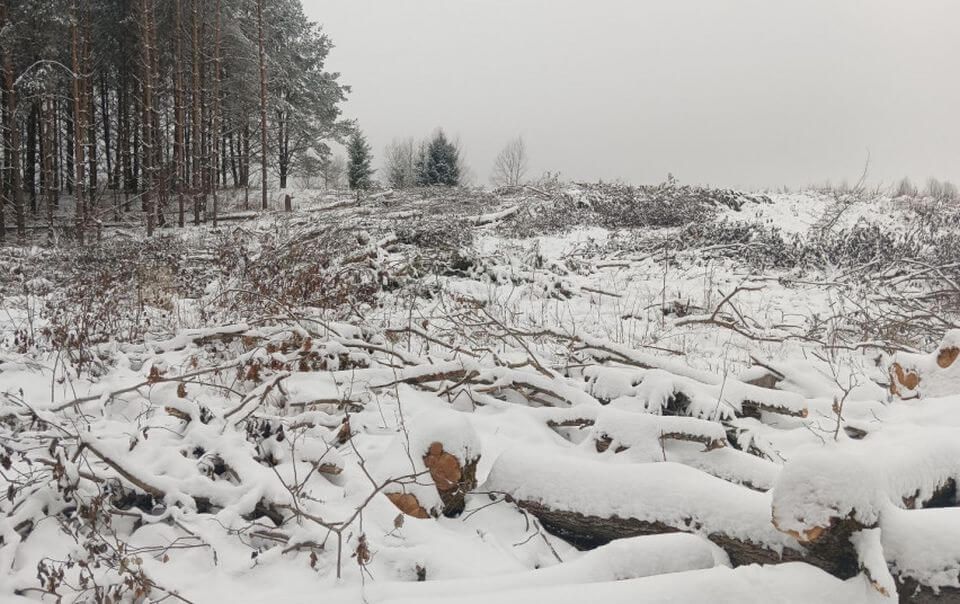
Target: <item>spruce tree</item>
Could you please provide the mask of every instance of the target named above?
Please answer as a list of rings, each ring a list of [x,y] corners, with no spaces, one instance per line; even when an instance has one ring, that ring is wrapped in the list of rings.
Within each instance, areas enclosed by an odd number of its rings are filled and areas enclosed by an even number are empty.
[[[357,191],[369,189],[372,183],[372,176],[374,171],[371,166],[372,162],[371,148],[361,132],[357,131],[350,138],[347,149],[348,155],[348,181],[350,189]]]
[[[460,184],[460,164],[459,151],[456,145],[449,141],[442,130],[439,130],[427,147],[422,149],[417,162],[417,168],[418,184],[425,186],[439,185],[456,186]]]

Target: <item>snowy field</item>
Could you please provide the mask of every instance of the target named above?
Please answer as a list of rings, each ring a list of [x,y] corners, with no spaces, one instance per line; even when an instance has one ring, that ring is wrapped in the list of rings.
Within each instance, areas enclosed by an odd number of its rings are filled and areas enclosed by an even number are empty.
[[[758,195],[666,185],[639,189],[613,185],[568,184],[497,191],[379,192],[362,201],[300,192],[294,213],[228,215],[219,228],[180,229],[145,240],[133,229],[106,227],[97,247],[0,247],[0,466],[0,602],[323,602],[416,603],[545,602],[960,602],[960,363],[959,210],[927,199],[829,191]]]

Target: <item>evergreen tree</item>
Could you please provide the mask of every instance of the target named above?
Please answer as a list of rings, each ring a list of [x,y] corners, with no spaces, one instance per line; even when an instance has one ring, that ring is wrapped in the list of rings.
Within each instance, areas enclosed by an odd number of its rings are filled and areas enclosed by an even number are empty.
[[[246,189],[245,208],[255,166],[262,161],[261,184],[267,186],[265,174],[277,177],[282,188],[289,176],[315,167],[310,160],[329,154],[329,143],[346,140],[350,124],[341,119],[340,108],[348,90],[324,65],[333,44],[318,25],[307,20],[300,0],[0,0],[0,225],[6,215],[24,238],[29,221],[45,220],[52,229],[62,223],[53,217],[64,214],[59,202],[65,192],[76,198],[75,234],[82,241],[98,216],[140,210],[147,228],[163,226],[171,214],[183,226],[188,205],[193,205],[193,222],[216,217],[218,192],[230,186]]]
[[[417,180],[419,185],[426,186],[438,185],[451,186],[456,186],[460,184],[461,172],[459,150],[456,145],[449,141],[442,130],[439,130],[429,144],[421,148],[420,155],[417,161]]]
[[[348,155],[348,181],[350,189],[358,191],[371,188],[371,178],[374,171],[371,166],[372,162],[371,148],[360,131],[355,131],[349,141],[347,149]]]

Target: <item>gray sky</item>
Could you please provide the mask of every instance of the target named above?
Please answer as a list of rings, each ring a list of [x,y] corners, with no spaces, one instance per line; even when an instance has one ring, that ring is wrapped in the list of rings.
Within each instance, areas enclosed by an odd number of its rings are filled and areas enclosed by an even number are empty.
[[[948,0],[302,0],[309,15],[323,24],[336,45],[328,65],[354,87],[345,114],[358,119],[379,158],[385,145],[395,137],[426,135],[439,126],[460,139],[477,181],[486,184],[495,155],[511,137],[523,134],[531,157],[531,176],[551,169],[572,180],[620,179],[639,184],[661,181],[671,171],[683,182],[742,187],[793,186],[858,179],[869,148],[871,182],[891,183],[904,175],[922,183],[930,175],[960,182],[960,2]]]

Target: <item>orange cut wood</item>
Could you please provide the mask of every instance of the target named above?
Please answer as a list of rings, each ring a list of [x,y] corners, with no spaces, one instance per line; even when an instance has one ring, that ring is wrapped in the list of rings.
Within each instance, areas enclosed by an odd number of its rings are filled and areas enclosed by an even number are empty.
[[[413,494],[407,493],[387,493],[386,495],[391,502],[402,512],[407,515],[418,518],[425,519],[430,517]]]
[[[902,397],[904,393],[900,391],[899,385],[910,391],[915,390],[920,382],[919,375],[913,371],[905,371],[899,363],[893,363],[891,366],[891,380],[890,389],[892,394]]]
[[[462,470],[459,462],[456,457],[444,451],[441,443],[435,442],[430,445],[428,452],[424,457],[424,464],[428,468],[438,490],[442,494],[457,490],[462,476]]]
[[[940,350],[938,354],[937,361],[939,367],[945,369],[950,367],[956,360],[959,355],[960,357],[960,348],[954,347],[948,347]]]
[[[448,517],[453,517],[459,515],[465,507],[465,498],[467,493],[477,486],[476,472],[479,456],[466,460],[464,464],[454,455],[445,451],[442,442],[433,442],[428,448],[427,452],[423,457],[424,464],[428,469],[433,480],[443,505],[443,514]]]

